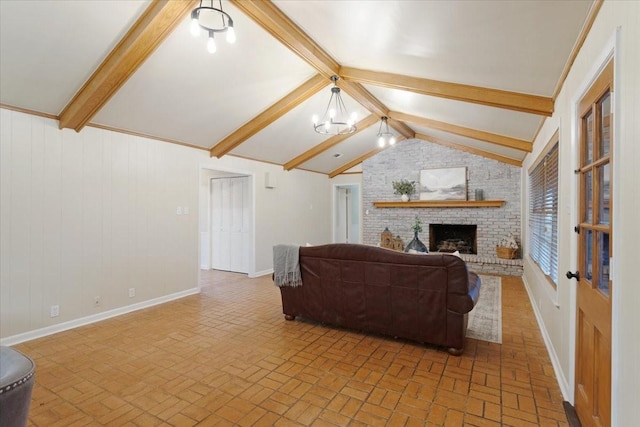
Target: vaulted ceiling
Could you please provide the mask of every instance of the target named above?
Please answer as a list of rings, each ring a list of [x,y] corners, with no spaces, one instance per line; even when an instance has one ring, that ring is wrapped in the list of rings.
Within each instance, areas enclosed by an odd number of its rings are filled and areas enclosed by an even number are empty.
[[[287,170],[298,168],[333,175],[356,169],[361,162],[378,151],[376,139],[381,116],[387,116],[396,136],[445,145],[519,166],[528,152],[544,118],[552,114],[554,100],[600,3],[592,0],[531,1],[527,0],[467,1],[331,1],[327,0],[223,1],[222,6],[233,18],[238,41],[231,46],[220,40],[215,55],[205,51],[206,37],[194,38],[189,32],[189,14],[198,1],[103,0],[83,1],[46,0],[42,1],[0,0],[0,102],[3,107],[30,112],[58,119],[61,127],[79,130],[88,125],[138,134],[204,149],[214,156],[237,156],[281,165]],[[330,96],[330,75],[338,75],[347,109],[359,113],[358,132],[347,136],[329,137],[313,132],[311,115],[323,113]]]

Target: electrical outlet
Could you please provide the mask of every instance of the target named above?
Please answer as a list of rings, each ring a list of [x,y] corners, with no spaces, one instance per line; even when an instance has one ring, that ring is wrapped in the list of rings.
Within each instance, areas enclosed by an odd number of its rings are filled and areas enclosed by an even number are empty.
[[[59,305],[52,305],[50,308],[50,317],[55,317],[59,316]]]
[[[100,306],[100,296],[96,296],[94,299],[94,306],[96,307]]]
[[[135,297],[135,288],[129,288],[129,297],[131,298]]]

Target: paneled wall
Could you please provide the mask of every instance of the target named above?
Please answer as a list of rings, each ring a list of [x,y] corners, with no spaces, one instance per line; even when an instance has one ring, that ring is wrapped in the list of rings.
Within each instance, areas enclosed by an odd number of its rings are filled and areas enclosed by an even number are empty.
[[[88,127],[80,133],[70,130],[59,130],[57,121],[1,109],[1,253],[0,336],[5,337],[84,317],[136,303],[197,288],[198,272],[197,241],[198,161],[209,156],[207,152]],[[176,215],[177,206],[190,208],[190,215]],[[51,305],[59,305],[59,317],[50,317]],[[129,297],[129,288],[135,288],[135,297]]]

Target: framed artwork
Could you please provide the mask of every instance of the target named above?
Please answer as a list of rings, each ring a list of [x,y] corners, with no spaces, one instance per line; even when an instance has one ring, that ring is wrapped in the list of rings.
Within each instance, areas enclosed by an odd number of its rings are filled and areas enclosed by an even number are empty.
[[[420,196],[420,200],[467,200],[467,192],[466,167],[458,167],[454,168],[425,169],[420,171],[420,186],[419,190]]]

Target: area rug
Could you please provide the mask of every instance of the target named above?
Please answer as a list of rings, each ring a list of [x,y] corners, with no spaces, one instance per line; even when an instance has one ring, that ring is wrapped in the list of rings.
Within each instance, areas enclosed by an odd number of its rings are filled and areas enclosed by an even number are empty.
[[[466,337],[486,341],[497,343],[502,343],[501,291],[501,281],[500,277],[494,276],[487,276],[481,275],[480,277],[482,282],[480,290],[480,295],[477,303],[473,310],[469,313]]]

